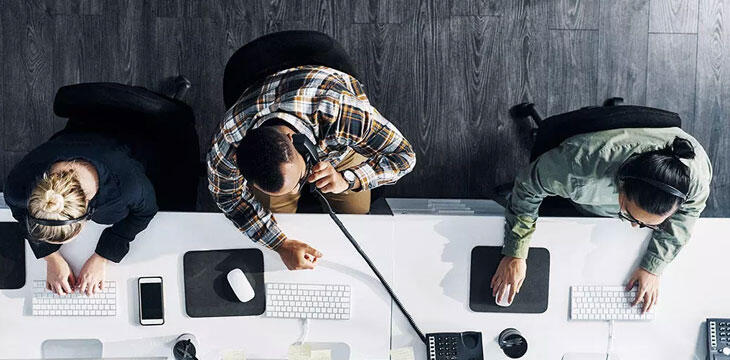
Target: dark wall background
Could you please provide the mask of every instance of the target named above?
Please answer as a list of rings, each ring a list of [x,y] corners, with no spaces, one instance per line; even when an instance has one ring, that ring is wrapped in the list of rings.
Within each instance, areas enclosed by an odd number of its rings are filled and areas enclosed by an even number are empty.
[[[263,34],[286,29],[317,29],[339,39],[354,59],[372,102],[403,131],[418,151],[418,168],[396,185],[382,191],[390,196],[488,198],[493,186],[510,180],[529,158],[523,147],[530,131],[519,127],[507,116],[509,106],[530,99],[545,113],[552,114],[599,103],[608,96],[623,96],[629,104],[646,104],[680,112],[687,130],[703,142],[715,165],[713,192],[705,215],[726,216],[730,170],[728,161],[730,97],[730,2],[717,0],[209,0],[0,0],[0,58],[3,64],[0,73],[0,179],[27,152],[63,126],[63,120],[52,115],[52,100],[57,88],[66,84],[96,81],[113,81],[161,89],[162,80],[183,73],[195,83],[187,99],[196,111],[201,146],[207,150],[214,129],[223,114],[222,73],[227,58],[241,45]],[[200,209],[212,209],[204,190]]]

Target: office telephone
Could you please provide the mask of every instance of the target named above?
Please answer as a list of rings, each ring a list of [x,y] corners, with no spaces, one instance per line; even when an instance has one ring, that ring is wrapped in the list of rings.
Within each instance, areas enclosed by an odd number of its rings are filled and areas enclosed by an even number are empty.
[[[709,318],[706,320],[707,340],[707,348],[708,346],[707,357],[708,360],[730,360],[730,319],[718,318]]]
[[[349,232],[340,221],[326,199],[318,189],[312,184],[310,189],[325,210],[372,270],[398,307],[402,312],[414,330],[427,347],[429,360],[483,360],[483,353],[481,337],[481,333],[477,332],[449,333],[432,333],[424,335],[383,277]],[[295,149],[301,154],[307,164],[313,165],[319,162],[317,147],[303,134],[293,134],[292,138]]]
[[[464,332],[462,333],[432,333],[426,334],[429,360],[483,360],[483,353],[482,348],[481,333],[477,332]]]

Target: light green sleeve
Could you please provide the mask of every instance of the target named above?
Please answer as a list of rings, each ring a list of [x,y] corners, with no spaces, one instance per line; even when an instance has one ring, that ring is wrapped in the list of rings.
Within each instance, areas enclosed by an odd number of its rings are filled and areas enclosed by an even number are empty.
[[[645,253],[640,263],[642,268],[656,275],[660,275],[664,268],[673,260],[683,247],[689,241],[695,223],[704,208],[709,195],[709,178],[701,184],[695,184],[690,189],[690,194],[695,193],[692,197],[682,205],[678,211],[669,218],[662,226],[663,231],[654,231]]]
[[[502,254],[513,257],[526,258],[529,248],[529,241],[534,231],[540,205],[545,197],[554,196],[569,198],[575,186],[583,182],[575,174],[577,150],[573,145],[564,144],[541,155],[516,177],[512,192],[507,202],[507,206],[505,210],[505,228],[504,243]]]

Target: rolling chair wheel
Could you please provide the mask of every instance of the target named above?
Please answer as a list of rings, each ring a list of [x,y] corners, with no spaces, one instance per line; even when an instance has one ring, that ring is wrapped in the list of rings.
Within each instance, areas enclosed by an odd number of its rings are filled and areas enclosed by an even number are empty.
[[[525,118],[531,115],[534,108],[534,103],[529,103],[525,102],[527,103],[522,103],[515,105],[510,108],[509,112],[512,117],[519,118]]]
[[[516,119],[529,118],[539,127],[542,120],[542,117],[537,110],[534,103],[526,103],[528,102],[515,105],[510,108],[509,112],[512,117]]]
[[[623,104],[624,103],[624,99],[620,97],[612,97],[607,99],[606,99],[603,104],[603,106],[618,106]]]

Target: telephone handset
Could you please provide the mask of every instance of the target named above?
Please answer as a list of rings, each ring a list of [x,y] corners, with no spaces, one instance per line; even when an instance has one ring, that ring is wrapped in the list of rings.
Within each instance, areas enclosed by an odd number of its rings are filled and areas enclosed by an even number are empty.
[[[292,137],[293,143],[295,148],[300,154],[304,159],[306,163],[310,165],[314,165],[319,162],[318,154],[316,146],[303,134],[293,134]]]
[[[424,335],[415,323],[386,281],[356,241],[338,218],[327,200],[312,183],[310,189],[325,210],[373,271],[418,335],[428,348],[428,360],[483,360],[482,340],[480,332],[444,333],[432,333]],[[312,166],[319,162],[319,158],[316,146],[304,134],[293,134],[292,138],[294,147],[304,159],[306,163]]]

